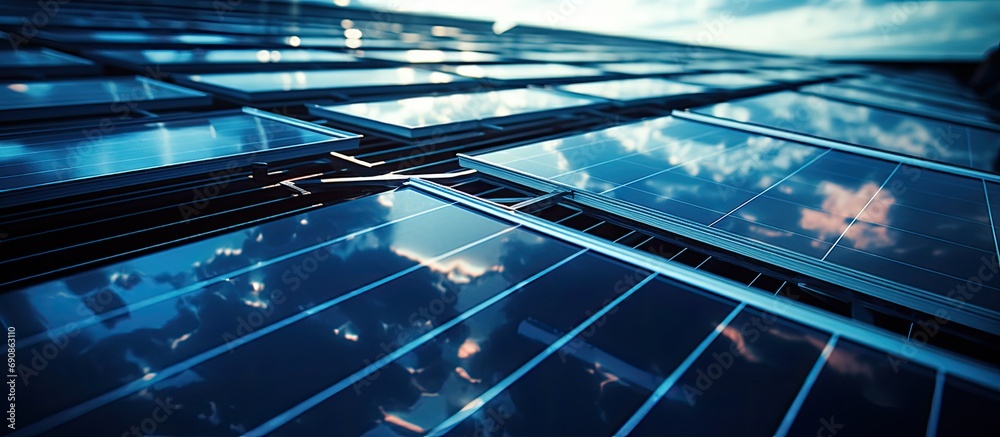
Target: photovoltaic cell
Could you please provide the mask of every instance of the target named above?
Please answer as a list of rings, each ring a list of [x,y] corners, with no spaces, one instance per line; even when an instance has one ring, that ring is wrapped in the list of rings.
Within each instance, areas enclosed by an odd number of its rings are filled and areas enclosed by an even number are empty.
[[[705,87],[656,78],[640,78],[638,79],[631,79],[582,83],[556,86],[556,89],[573,93],[604,98],[621,102],[631,102],[655,100],[662,100],[670,98],[684,98],[712,92]]]
[[[501,56],[491,53],[468,51],[416,50],[378,50],[360,51],[353,54],[361,59],[371,59],[413,64],[448,63],[465,63],[498,62],[504,60]]]
[[[607,72],[634,75],[655,75],[679,73],[692,71],[683,64],[676,64],[656,62],[636,62],[634,63],[610,63],[594,65],[594,66]]]
[[[179,177],[246,166],[260,159],[288,159],[293,157],[313,155],[357,146],[359,137],[330,129],[324,129],[288,119],[249,110],[245,112],[233,111],[211,115],[175,117],[152,121],[121,122],[103,130],[99,127],[55,130],[19,135],[0,136],[0,204],[8,205],[25,201],[34,201],[57,196],[68,196],[104,188],[113,188],[171,177]]]
[[[537,118],[547,114],[565,112],[599,104],[598,100],[570,95],[549,90],[531,88],[448,95],[431,97],[419,97],[389,101],[384,101],[327,106],[309,106],[310,113],[322,117],[365,126],[403,137],[414,138],[475,128],[482,122],[508,123],[530,117]]]
[[[939,104],[935,104],[913,99],[911,96],[902,96],[889,93],[872,91],[861,88],[845,86],[840,86],[836,83],[829,83],[802,88],[802,92],[810,93],[833,99],[839,99],[858,104],[875,106],[909,113],[920,116],[945,116],[944,120],[948,121],[965,118],[974,121],[993,123],[1000,130],[995,118],[991,118],[984,110],[962,109]]]
[[[298,435],[336,428],[344,436],[403,431],[422,434],[467,434],[486,427],[509,436],[572,429],[575,435],[616,433],[627,421],[638,420],[638,429],[692,429],[697,422],[723,432],[741,424],[760,433],[773,434],[796,392],[810,393],[804,381],[831,335],[821,328],[828,316],[787,320],[766,311],[562,240],[555,235],[508,221],[407,188],[315,210],[0,295],[0,321],[18,327],[18,349],[28,355],[51,346],[54,337],[73,336],[19,399],[27,434],[77,435],[81,429],[102,434],[120,429],[123,423],[141,423],[154,408],[175,405],[168,420],[156,424],[163,434],[260,435]],[[889,414],[927,418],[923,380],[911,385],[886,385],[880,399],[914,396]],[[871,372],[885,372],[883,363],[834,358],[827,364],[835,371],[843,364],[859,382]],[[760,405],[752,416],[724,407],[736,402]],[[827,392],[807,397],[803,411],[821,408]],[[816,384],[818,391],[828,387],[825,368]],[[855,423],[858,430],[880,425],[864,421]],[[860,328],[864,336],[886,336]],[[971,386],[993,394],[994,387]],[[888,378],[903,381],[909,374]]]
[[[337,65],[357,63],[357,59],[348,54],[330,51],[302,49],[217,49],[213,50],[100,50],[85,52],[87,56],[130,68],[136,71],[144,72],[148,66],[153,71],[176,72],[203,72],[249,68],[257,69],[268,67],[289,69],[304,66],[311,68],[333,67]]]
[[[464,77],[509,83],[541,83],[549,81],[557,81],[569,79],[577,79],[601,77],[606,75],[603,71],[593,68],[551,63],[549,64],[512,64],[490,65],[463,65],[444,69]]]
[[[988,200],[983,180],[936,172],[837,151],[668,118],[663,118],[469,157],[469,163],[485,172],[499,171],[498,176],[509,177],[511,171],[567,189],[583,191],[703,225],[787,251],[925,290],[962,307],[971,304],[989,311],[1000,311],[1000,277],[978,274],[980,267],[995,270],[998,260],[990,208],[997,199]],[[988,289],[969,302],[959,300],[954,290],[957,286]]]
[[[86,115],[118,114],[126,116],[135,109],[157,110],[206,106],[212,101],[209,95],[170,84],[139,77],[119,78],[73,79],[0,83],[0,122],[32,119]]]
[[[672,79],[682,82],[714,88],[730,90],[739,90],[763,87],[774,86],[776,82],[769,80],[742,73],[711,73],[707,74],[677,76]]]
[[[404,67],[394,68],[336,70],[315,70],[245,73],[225,73],[179,76],[176,80],[194,88],[202,89],[236,98],[245,101],[261,101],[322,96],[331,93],[369,93],[377,91],[391,91],[409,87],[426,90],[451,84],[474,83],[468,79],[446,73]]]
[[[0,77],[53,76],[93,75],[99,72],[100,68],[91,61],[48,49],[43,48],[36,50],[23,49],[13,50],[0,50]]]
[[[1000,151],[1000,133],[964,125],[833,100],[817,96],[788,92],[781,92],[757,97],[746,98],[694,109],[696,113],[834,140],[902,155],[995,173]]]

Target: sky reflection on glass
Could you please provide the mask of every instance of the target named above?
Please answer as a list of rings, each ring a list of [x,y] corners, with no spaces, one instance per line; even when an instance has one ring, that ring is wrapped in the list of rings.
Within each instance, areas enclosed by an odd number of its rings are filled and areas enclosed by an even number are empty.
[[[976,268],[998,258],[982,180],[949,175],[841,152],[686,121],[662,118],[480,155],[476,159],[579,189],[611,197],[815,258],[860,270],[942,295],[954,285],[977,277]],[[977,305],[1000,310],[1000,301],[993,292],[977,299]],[[984,278],[985,287],[1000,291],[1000,277]]]

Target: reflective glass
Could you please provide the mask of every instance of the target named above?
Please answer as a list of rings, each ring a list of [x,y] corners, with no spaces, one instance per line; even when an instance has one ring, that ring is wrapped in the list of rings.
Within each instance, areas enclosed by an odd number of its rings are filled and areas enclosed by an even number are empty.
[[[690,70],[682,64],[674,64],[655,62],[636,62],[634,63],[609,63],[596,65],[596,67],[608,72],[635,75],[650,75],[680,73]]]
[[[731,304],[654,279],[616,307],[601,323],[573,338],[567,345],[535,367],[478,412],[452,430],[449,435],[472,435],[477,430],[493,429],[496,435],[613,435],[667,377],[695,348],[734,308]],[[544,344],[550,343],[565,333],[532,320],[518,326],[518,334]],[[685,397],[670,393],[670,401],[679,401]]]
[[[990,206],[1000,201],[1000,189],[994,191],[990,202],[982,180],[931,171],[837,151],[669,118],[662,118],[480,155],[473,159],[716,228],[752,240],[867,273],[956,300],[955,287],[988,290],[976,296],[975,305],[1000,310],[1000,275],[980,274],[1000,270]]]
[[[375,196],[357,205],[335,206],[214,239],[216,249],[197,258],[184,258],[172,251],[151,255],[139,262],[159,267],[144,272],[129,261],[34,287],[45,294],[21,293],[21,305],[8,311],[32,312],[44,321],[52,311],[75,312],[75,322],[63,329],[41,335],[36,343],[20,342],[26,354],[52,346],[52,335],[61,332],[74,339],[60,351],[60,358],[29,381],[39,390],[21,397],[27,423],[98,396],[129,381],[144,381],[161,373],[191,366],[184,361],[199,358],[208,362],[158,385],[165,395],[192,407],[187,420],[178,420],[178,427],[199,424],[195,404],[173,394],[178,389],[197,397],[198,409],[234,402],[205,394],[204,379],[191,380],[192,372],[219,383],[207,389],[220,395],[248,398],[243,390],[221,390],[227,374],[248,389],[247,380],[227,364],[221,374],[212,371],[219,362],[257,362],[266,367],[264,357],[276,356],[274,340],[308,355],[297,361],[306,364],[317,358],[316,352],[297,343],[304,331],[317,340],[325,337],[336,344],[377,347],[385,338],[374,333],[382,330],[377,313],[361,308],[354,323],[347,320],[334,324],[341,307],[331,304],[362,296],[369,284],[399,274],[399,278],[378,289],[366,302],[377,307],[397,303],[408,294],[413,303],[429,303],[449,283],[459,285],[491,272],[490,265],[473,264],[476,258],[451,257],[434,264],[434,258],[484,239],[504,239],[509,225],[457,208],[439,208],[446,204],[406,191]],[[148,396],[138,393],[85,417],[99,424],[119,423],[131,406],[149,401]],[[233,348],[234,340],[265,330],[277,331],[252,343],[256,348]],[[410,308],[389,306],[401,328],[410,327]],[[102,420],[102,411],[111,411],[116,421]],[[524,244],[539,240],[529,236],[514,240]],[[243,421],[235,417],[219,431]],[[218,432],[190,429],[183,434]],[[58,400],[42,394],[60,392]],[[384,301],[377,296],[394,289]],[[306,318],[291,325],[292,317]],[[101,378],[86,377],[99,371]],[[334,368],[325,369],[332,379]],[[338,330],[339,336],[323,334]],[[246,372],[263,372],[243,367]],[[302,312],[313,308],[316,314]]]
[[[137,61],[154,65],[159,64],[175,65],[194,64],[226,64],[313,63],[328,63],[333,62],[342,63],[357,62],[355,58],[347,54],[330,51],[298,49],[260,50],[246,49],[234,50],[219,49],[217,50],[104,50],[92,52],[95,55],[133,63]]]
[[[556,89],[580,94],[600,97],[620,101],[631,101],[707,93],[709,90],[703,87],[656,78],[632,79],[572,84],[557,86]]]
[[[996,415],[996,406],[1000,404],[1000,391],[995,388],[985,388],[965,381],[950,374],[946,379],[943,390],[939,424],[937,435],[985,436],[1000,426],[1000,415]]]
[[[16,50],[0,50],[0,77],[7,76],[25,76],[29,73],[42,73],[49,75],[62,71],[66,75],[95,73],[99,71],[99,67],[91,61],[48,49],[33,50],[23,49]]]
[[[118,124],[107,130],[98,127],[42,132],[26,135],[0,137],[0,193],[45,185],[152,170],[181,167],[188,164],[212,160],[224,160],[219,169],[235,168],[234,164],[247,165],[264,155],[283,149],[302,147],[305,153],[316,153],[314,145],[325,144],[324,150],[345,148],[332,144],[344,137],[333,134],[325,134],[273,119],[244,113],[230,113],[215,116],[187,118],[155,122]]]
[[[428,71],[410,68],[381,68],[375,69],[326,70],[308,71],[241,73],[227,73],[194,75],[188,76],[186,82],[194,86],[198,85],[229,90],[247,94],[260,93],[317,90],[330,90],[358,88],[418,85],[443,84],[467,80],[447,73]]]
[[[693,111],[702,114],[807,134],[899,154],[992,172],[999,171],[996,167],[1000,161],[1000,133],[912,115],[831,100],[822,97],[791,92],[782,92],[757,97],[747,98],[695,109]]]
[[[559,336],[552,333],[569,331],[622,292],[621,278],[643,278],[648,274],[591,254],[585,254],[566,263],[532,282],[514,294],[467,319],[401,358],[383,372],[387,375],[408,375],[411,369],[426,369],[414,378],[417,383],[411,388],[381,377],[361,384],[357,390],[347,389],[307,412],[298,420],[278,429],[275,435],[293,435],[310,434],[342,422],[345,416],[334,412],[353,411],[352,419],[343,423],[353,432],[359,434],[372,429],[382,431],[387,422],[422,433],[432,429],[540,353]],[[535,335],[538,329],[549,329],[545,335]]]
[[[466,65],[458,66],[448,70],[462,76],[473,78],[477,78],[506,81],[520,81],[546,79],[577,78],[586,77],[596,77],[606,75],[603,71],[593,68],[559,64],[504,64],[502,65]]]
[[[755,310],[746,310],[734,319],[688,369],[634,430],[635,435],[773,435],[828,340],[828,335],[804,326]]]
[[[466,63],[489,62],[497,62],[504,59],[497,54],[468,51],[417,50],[370,50],[355,53],[355,56],[362,58],[382,60],[414,64],[429,63]]]
[[[853,432],[865,435],[925,435],[935,382],[934,374],[931,370],[900,357],[895,357],[842,339],[829,356],[790,429],[787,435],[827,435],[831,429],[847,433],[853,428]]]
[[[838,86],[834,84],[820,84],[800,89],[802,91],[816,94],[826,97],[844,99],[862,104],[885,105],[891,108],[907,109],[932,113],[942,113],[949,115],[958,116],[980,121],[993,122],[990,117],[981,111],[959,109],[940,105],[930,104],[916,100],[909,96],[903,96],[882,92],[877,92],[864,89],[845,86]]]
[[[542,89],[529,88],[428,97],[419,97],[390,101],[359,103],[311,108],[313,114],[333,119],[344,118],[361,122],[369,120],[377,122],[376,128],[387,124],[396,133],[406,136],[419,136],[415,129],[494,119],[501,123],[506,119],[523,115],[532,114],[537,117],[539,112],[564,110],[589,106],[599,102],[592,99],[570,95]]]
[[[68,80],[13,82],[0,83],[0,120],[26,118],[20,111],[51,108],[52,112],[46,115],[52,118],[53,114],[66,115],[79,115],[74,108],[84,105],[107,105],[107,108],[86,112],[91,113],[127,113],[138,105],[149,102],[157,102],[159,108],[189,106],[196,103],[205,103],[206,94],[161,82],[135,77],[119,78],[77,79]]]
[[[776,85],[773,81],[768,80],[743,73],[714,73],[712,74],[690,75],[672,77],[673,79],[682,82],[715,88],[728,89],[742,89],[767,86]]]

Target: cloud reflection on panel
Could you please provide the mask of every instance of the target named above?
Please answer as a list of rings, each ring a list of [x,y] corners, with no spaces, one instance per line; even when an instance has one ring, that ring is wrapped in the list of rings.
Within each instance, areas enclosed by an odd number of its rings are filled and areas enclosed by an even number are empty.
[[[694,110],[704,114],[801,133],[919,158],[989,171],[994,171],[1000,135],[980,129],[858,105],[839,102],[816,96],[787,92],[773,94],[718,104]]]

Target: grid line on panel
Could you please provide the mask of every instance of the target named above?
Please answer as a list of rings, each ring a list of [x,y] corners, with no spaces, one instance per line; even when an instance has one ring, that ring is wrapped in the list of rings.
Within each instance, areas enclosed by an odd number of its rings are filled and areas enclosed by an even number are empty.
[[[566,345],[574,338],[622,302],[659,275],[656,273],[652,273],[640,282],[623,293],[570,331],[548,346],[543,351],[478,397],[470,402],[458,412],[441,423],[426,434],[430,436],[441,436],[480,409],[547,358]]]
[[[899,163],[896,166],[872,197],[852,220],[826,253],[820,260],[825,260],[846,234],[858,219],[879,194],[888,182],[895,174],[903,164]]]
[[[599,162],[586,166],[581,167],[573,170],[564,172],[553,176],[548,179],[553,179],[570,174],[575,173],[601,165],[626,159],[631,157],[643,155],[645,152],[636,152],[615,158]],[[695,140],[712,134],[715,132],[706,132],[704,134],[672,142],[646,151],[647,152],[655,152],[666,148],[670,146],[670,144],[683,141]],[[510,164],[516,161],[514,161],[506,164]],[[539,155],[534,155],[531,157],[538,156]],[[589,147],[592,144],[588,144]],[[676,168],[676,166],[670,168]]]
[[[496,303],[502,300],[540,278],[588,252],[590,249],[584,248],[544,269],[473,307],[451,320],[436,327],[432,330],[353,374],[334,385],[325,389],[320,392],[272,418],[247,433],[248,436],[263,436],[272,432],[346,388],[362,380],[392,362],[404,356],[462,322],[470,318]]]
[[[114,401],[164,381],[193,367],[224,354],[258,339],[360,295],[408,274],[424,268],[431,264],[479,245],[484,242],[520,228],[521,224],[516,224],[460,246],[346,293],[304,310],[270,325],[264,326],[243,336],[222,344],[154,373],[152,377],[141,377],[95,397],[32,424],[22,430],[20,434],[38,434],[52,429],[93,411]]]
[[[742,302],[733,309],[722,322],[717,325],[710,333],[658,387],[650,396],[633,414],[629,419],[614,435],[618,436],[629,435],[654,407],[680,379],[687,370],[715,340],[722,332],[747,306],[747,302]]]
[[[701,160],[707,158],[748,147],[748,143],[744,142],[743,144],[730,148],[726,148],[722,150],[704,155],[686,162],[672,166],[666,169],[658,171],[649,175],[636,179],[601,192],[602,195],[619,188],[625,187],[635,183],[670,171]]]
[[[785,415],[782,421],[774,435],[776,437],[783,437],[787,435],[808,395],[819,376],[822,370],[834,349],[839,338],[839,334],[834,333],[815,362],[811,370]]]
[[[73,322],[74,329],[81,329],[105,322],[116,317],[136,311],[163,301],[173,299],[223,281],[227,278],[238,276],[335,244],[376,230],[394,225],[401,222],[455,205],[454,201],[445,204],[356,231],[290,252],[270,259],[266,259],[245,267],[215,275],[172,291],[159,294],[153,297],[82,320]],[[26,347],[36,344],[58,334],[62,335],[59,331],[69,331],[70,323],[43,331],[18,342]]]
[[[928,420],[926,434],[927,437],[936,437],[939,424],[945,380],[945,372],[939,369],[936,373],[934,390]]]
[[[804,169],[823,157],[829,153],[832,149],[827,149],[817,156],[794,171],[760,192],[714,221],[708,225],[709,227],[713,226],[722,220],[736,212],[738,210],[777,186],[778,185],[794,176]]]
[[[987,206],[987,211],[989,218],[990,222],[991,234],[992,235],[997,255],[1000,261],[1000,244],[998,244],[996,224],[994,223],[991,204],[990,202],[987,184],[984,179],[982,182],[984,191],[985,198],[985,202]]]

